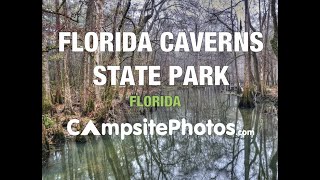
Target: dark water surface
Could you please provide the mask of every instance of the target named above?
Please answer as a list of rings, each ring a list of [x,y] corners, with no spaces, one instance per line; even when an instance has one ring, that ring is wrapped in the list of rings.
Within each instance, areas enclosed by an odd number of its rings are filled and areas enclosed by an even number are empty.
[[[127,136],[123,141],[119,136],[92,136],[87,143],[81,144],[70,142],[52,152],[47,165],[42,168],[42,179],[46,180],[57,179],[68,179],[72,180],[89,179],[103,180],[108,179],[220,179],[277,179],[278,120],[277,116],[272,110],[273,106],[269,104],[259,104],[254,110],[241,110],[237,109],[238,100],[237,96],[223,94],[213,88],[191,88],[171,91],[167,90],[161,93],[165,95],[180,95],[181,108],[159,108],[151,113],[148,111],[146,118],[155,120],[156,123],[166,122],[170,119],[180,119],[184,118],[190,123],[205,123],[209,118],[215,123],[220,122],[224,124],[235,123],[236,131],[244,129],[254,129],[254,136],[243,136],[237,135],[231,136],[225,135],[221,136],[207,135],[182,135],[178,132],[171,135],[160,136],[156,135]],[[143,116],[138,115],[131,118],[132,122],[142,122]]]

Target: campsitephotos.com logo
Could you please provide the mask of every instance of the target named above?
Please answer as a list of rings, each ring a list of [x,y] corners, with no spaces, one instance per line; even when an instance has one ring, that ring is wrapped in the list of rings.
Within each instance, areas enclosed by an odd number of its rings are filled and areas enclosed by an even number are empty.
[[[228,124],[218,123],[214,124],[211,120],[207,120],[207,123],[199,123],[193,124],[186,122],[186,119],[181,119],[181,121],[174,119],[169,119],[168,124],[164,123],[160,123],[156,124],[152,118],[149,122],[145,117],[142,123],[136,123],[132,124],[128,123],[123,123],[119,124],[115,123],[102,123],[101,129],[100,133],[99,131],[91,120],[86,124],[85,128],[81,131],[77,130],[76,126],[81,122],[77,119],[72,119],[68,122],[67,126],[67,130],[69,134],[73,136],[82,135],[88,135],[90,132],[94,135],[120,135],[122,139],[131,134],[136,135],[141,135],[142,133],[145,135],[154,135],[155,133],[159,135],[171,135],[175,132],[181,131],[181,134],[184,135],[188,134],[191,135],[195,134],[196,135],[211,135],[224,136],[222,135],[234,136],[236,132],[235,131],[235,123],[226,123]],[[254,135],[254,130],[239,130],[236,135],[240,136],[247,135]]]

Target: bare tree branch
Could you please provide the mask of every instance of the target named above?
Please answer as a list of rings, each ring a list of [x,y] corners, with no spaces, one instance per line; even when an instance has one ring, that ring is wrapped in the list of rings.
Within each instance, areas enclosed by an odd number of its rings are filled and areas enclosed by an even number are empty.
[[[72,21],[76,22],[76,23],[80,22],[78,20],[78,17],[77,19],[73,19],[73,18],[61,13],[49,10],[45,9],[42,9],[43,12],[51,14],[59,15],[67,18],[71,20]]]

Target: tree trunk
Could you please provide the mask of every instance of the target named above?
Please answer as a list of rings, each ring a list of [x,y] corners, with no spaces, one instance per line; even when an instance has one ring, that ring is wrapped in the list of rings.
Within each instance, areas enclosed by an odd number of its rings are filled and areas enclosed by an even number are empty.
[[[270,59],[270,70],[271,68],[270,72],[271,84],[271,86],[275,85],[274,74],[274,72],[273,67],[274,69],[273,65],[273,61],[274,60]]]
[[[268,49],[266,45],[267,45],[268,41],[269,31],[270,14],[270,10],[269,9],[267,16],[267,22],[265,35],[265,39],[264,43],[265,45],[263,55],[263,65],[262,70],[263,74],[262,78],[263,77],[261,82],[262,88],[262,96],[265,96],[266,92],[266,82],[267,66],[266,68],[267,64],[267,49]]]
[[[43,57],[42,68],[43,84],[43,92],[44,98],[51,102],[50,85],[49,71],[48,66],[48,61],[46,57]]]
[[[89,87],[89,64],[90,54],[86,51],[83,52],[82,65],[82,73],[83,77],[82,82],[83,82],[81,88],[81,110],[83,114],[85,114],[93,109],[88,106],[92,101],[90,98],[88,89]],[[86,32],[91,32],[92,30],[93,14],[95,6],[94,0],[89,0],[88,2],[88,6],[86,14],[85,31]]]
[[[107,109],[111,106],[112,100],[114,96],[114,89],[112,85],[111,87],[111,80],[110,73],[107,77],[107,81],[105,89],[105,105],[104,105]],[[122,0],[118,1],[115,11],[112,24],[113,24],[112,29],[112,33],[114,37],[116,36],[117,26],[117,18],[121,4]],[[111,54],[109,63],[108,61],[106,65],[115,64],[119,63],[120,64],[118,59],[118,54],[115,50],[115,46],[114,45],[114,50]],[[115,37],[112,42],[115,44]],[[116,76],[118,77],[118,72]]]
[[[125,18],[126,18],[128,12],[131,5],[131,0],[128,0],[125,7],[124,12],[122,15],[122,17],[120,23],[118,27],[118,32],[119,30],[121,34],[123,33],[124,29]],[[121,47],[121,51],[116,53],[115,60],[116,66],[121,66],[121,62],[123,58],[124,53]],[[115,92],[115,96],[116,98],[120,98],[119,92],[120,76],[120,71],[117,71],[116,75],[117,79],[117,82]],[[121,4],[121,1],[120,2]],[[122,48],[122,45],[121,46]]]
[[[251,51],[249,47],[248,48],[248,53],[246,53],[245,59],[244,78],[244,91],[239,104],[239,108],[254,108],[255,106],[253,100],[252,90],[251,83],[252,82],[251,79],[250,75],[251,71]],[[249,33],[247,34],[250,34],[250,29],[249,25],[250,25],[249,13],[248,0],[245,0],[245,31]],[[249,42],[248,45],[250,44]]]
[[[103,19],[103,9],[104,1],[102,0],[98,0],[96,4],[95,11],[96,9],[95,29],[95,33],[96,31],[99,36],[101,29],[102,31]],[[95,107],[96,107],[101,103],[100,86],[94,86],[95,92]],[[100,49],[98,46],[97,52],[96,50],[94,54],[95,66],[100,65],[101,60],[100,59]],[[93,67],[90,68],[93,69]],[[90,71],[92,72],[91,69]]]
[[[270,70],[269,66],[270,66],[268,63],[267,67],[268,71],[266,77],[267,75],[267,86],[270,86]]]
[[[47,54],[42,56],[42,109],[43,113],[48,113],[52,106],[52,102],[50,88],[50,81],[49,72],[48,61]]]
[[[257,89],[258,87],[257,91],[261,93],[261,81],[259,71],[259,64],[258,60],[257,55],[255,52],[251,52],[253,53],[254,67],[255,78],[255,82],[257,85]]]
[[[61,76],[60,72],[61,74],[60,70],[61,72],[60,67],[60,61],[55,61],[55,69],[56,73],[55,74],[56,86],[55,101],[53,102],[60,104],[64,103],[62,101],[61,83]]]
[[[238,66],[237,60],[237,56],[236,51],[233,51],[234,58],[235,64],[236,81],[237,85],[237,93],[240,94],[242,93],[241,90],[239,79]],[[231,16],[230,14],[232,26],[231,28],[232,30],[232,42],[234,46],[234,25],[233,12],[233,8],[231,8]],[[231,7],[233,7],[233,0],[231,0]]]
[[[72,106],[71,91],[70,87],[69,70],[69,62],[68,64],[70,57],[70,48],[69,48],[65,51],[63,63],[64,71],[63,70],[65,80],[64,81],[64,100],[65,98],[64,105],[64,110],[63,110],[65,114],[74,114],[74,112]],[[65,27],[65,31],[69,31],[69,20],[66,18],[64,18]],[[68,13],[67,8],[67,2],[65,2],[63,6],[64,12],[67,16]]]
[[[60,60],[58,59],[56,60],[55,61],[55,71],[56,88],[55,103],[62,104],[62,100],[61,83],[61,77]],[[56,18],[56,45],[58,48],[59,44],[59,36],[60,22],[60,18],[58,14],[57,14],[55,18]],[[59,4],[59,0],[55,0],[55,6],[56,12],[58,12]],[[57,51],[57,55],[59,53],[58,49]]]
[[[237,89],[237,93],[239,94],[243,93],[242,92],[239,79],[238,67],[237,62],[237,56],[235,50],[234,53],[235,65],[236,77]]]
[[[275,52],[276,57],[278,57],[278,25],[277,21],[276,6],[275,8],[276,4],[276,0],[271,0],[271,14],[273,19],[274,33],[273,39],[271,41],[271,43],[270,41],[274,54]]]
[[[65,53],[64,62],[63,60],[64,66],[64,75],[65,79],[64,83],[64,100],[65,98],[64,107],[64,113],[67,114],[74,114],[72,107],[71,90],[70,91],[69,76],[69,69],[68,64],[70,52],[70,49],[67,49]]]
[[[87,75],[86,70],[87,58],[88,54],[85,50],[83,53],[83,56],[81,65],[83,80],[82,78],[81,94],[80,92],[81,96],[81,109],[83,112],[86,108],[87,100],[88,99],[87,96],[87,91],[86,87],[88,86],[86,84],[87,80],[86,82]]]
[[[124,13],[123,13],[121,21],[118,27],[118,31],[122,32],[120,33],[122,34],[124,30],[124,25],[126,17],[131,5],[131,0],[128,0],[126,4],[126,7]],[[119,92],[120,77],[120,73],[118,70],[116,75],[117,79],[116,90],[115,95],[116,97],[120,97]],[[123,58],[124,53],[121,48],[121,50],[119,54],[118,52],[116,55],[116,65],[121,65],[121,62]],[[123,102],[125,100],[126,96],[127,88],[128,88],[126,84],[125,88],[125,92],[124,90],[123,96],[121,101]]]

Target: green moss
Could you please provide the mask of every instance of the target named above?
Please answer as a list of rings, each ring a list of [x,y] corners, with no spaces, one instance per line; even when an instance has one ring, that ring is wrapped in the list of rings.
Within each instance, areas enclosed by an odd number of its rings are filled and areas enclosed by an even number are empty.
[[[55,121],[51,119],[51,118],[48,114],[44,114],[43,116],[42,114],[42,119],[43,123],[45,126],[45,128],[49,128],[54,126],[53,125],[55,124]]]

